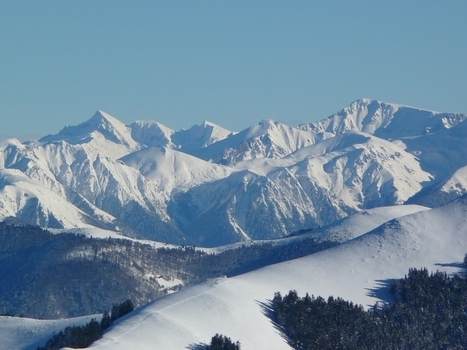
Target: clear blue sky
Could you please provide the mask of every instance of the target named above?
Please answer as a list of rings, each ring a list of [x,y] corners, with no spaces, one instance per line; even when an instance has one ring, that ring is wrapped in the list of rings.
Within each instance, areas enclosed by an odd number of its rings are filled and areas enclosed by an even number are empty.
[[[120,1],[116,0],[38,1],[1,0],[0,8],[0,135],[21,136],[56,133],[66,125],[75,125],[88,119],[100,108],[127,124],[139,119],[154,119],[176,131],[209,120],[231,130],[239,131],[267,117],[293,125],[318,120],[338,111],[356,99],[364,97],[446,112],[467,112],[467,0],[387,1],[274,1],[193,1]]]

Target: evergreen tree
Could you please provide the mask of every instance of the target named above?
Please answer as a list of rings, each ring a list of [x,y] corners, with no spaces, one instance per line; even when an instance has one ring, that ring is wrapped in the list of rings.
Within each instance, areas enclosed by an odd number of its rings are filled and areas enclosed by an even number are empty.
[[[134,309],[132,301],[128,299],[120,304],[114,304],[110,315],[108,311],[104,312],[102,319],[100,323],[93,319],[84,326],[79,326],[67,327],[62,331],[55,335],[50,339],[49,339],[44,347],[38,347],[37,350],[57,350],[64,347],[81,348],[87,347],[102,336],[103,332],[112,325],[115,320],[131,312]]]
[[[363,307],[339,298],[329,297],[327,301],[323,298],[306,295],[300,299],[296,291],[291,291],[283,297],[277,292],[271,302],[274,320],[282,328],[290,343],[295,349],[467,349],[467,279],[463,276],[449,276],[443,272],[429,273],[427,269],[411,269],[405,278],[393,282],[389,289],[396,302],[381,307],[377,306],[365,312]]]
[[[216,335],[212,337],[211,342],[206,348],[206,350],[240,350],[240,344],[238,341],[235,343],[228,337],[221,334],[216,334]]]

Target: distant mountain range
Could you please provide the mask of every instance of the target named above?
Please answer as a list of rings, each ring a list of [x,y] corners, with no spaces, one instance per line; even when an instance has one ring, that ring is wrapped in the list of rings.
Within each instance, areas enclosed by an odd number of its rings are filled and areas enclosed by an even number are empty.
[[[36,141],[21,142],[16,139],[3,140],[0,144],[0,218],[14,217],[24,222],[50,228],[98,227],[118,232],[123,235],[172,243],[216,246],[234,242],[285,237],[295,231],[323,226],[365,209],[388,205],[411,203],[434,207],[447,203],[467,192],[467,114],[441,113],[365,99],[355,101],[338,113],[320,121],[293,127],[268,119],[238,133],[229,131],[209,122],[176,132],[154,121],[138,121],[128,126],[100,110],[87,121],[76,126],[67,126],[56,135],[48,135]]]

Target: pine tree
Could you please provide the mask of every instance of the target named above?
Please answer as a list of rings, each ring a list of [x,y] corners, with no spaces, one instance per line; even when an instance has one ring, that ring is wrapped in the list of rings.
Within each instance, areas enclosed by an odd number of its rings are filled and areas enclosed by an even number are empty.
[[[221,334],[216,334],[216,335],[212,337],[211,342],[206,349],[207,350],[240,350],[240,344],[238,341],[235,343],[228,337]]]

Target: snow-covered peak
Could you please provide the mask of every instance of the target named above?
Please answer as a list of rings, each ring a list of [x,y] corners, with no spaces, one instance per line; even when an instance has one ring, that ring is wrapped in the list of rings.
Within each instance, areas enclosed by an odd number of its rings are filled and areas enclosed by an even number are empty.
[[[368,99],[361,99],[355,101],[336,114],[315,123],[306,124],[299,126],[300,129],[319,133],[326,132],[338,135],[350,131],[360,131],[378,136],[387,139],[397,139],[424,135],[441,130],[450,128],[467,119],[467,115],[452,113],[440,113],[433,111]]]
[[[35,184],[53,192],[105,227],[115,218],[125,230],[153,238],[153,226],[168,228],[157,238],[172,242],[204,242],[211,245],[238,240],[281,237],[300,229],[326,224],[362,209],[405,202],[430,187],[456,195],[467,192],[467,182],[460,181],[466,171],[455,171],[467,166],[467,145],[465,138],[467,119],[465,115],[433,112],[362,98],[338,113],[322,121],[298,129],[267,118],[236,134],[207,121],[177,133],[155,121],[141,120],[127,126],[101,110],[84,123],[64,128],[59,134],[46,137],[36,142],[22,144],[14,140],[0,142],[0,167],[20,171]],[[13,193],[9,190],[0,195],[0,204],[10,202],[9,196]],[[12,206],[7,215],[19,217],[21,206]],[[47,200],[35,190],[37,200]],[[56,208],[46,202],[41,208]]]
[[[156,184],[163,190],[168,193],[175,189],[181,191],[196,185],[224,178],[232,172],[232,169],[216,164],[210,163],[185,153],[165,147],[148,147],[137,152],[131,154],[120,159],[120,161],[129,166],[138,170],[144,176]]]
[[[143,145],[148,146],[164,146],[171,145],[171,138],[174,133],[173,130],[155,121],[151,120],[140,120],[135,122],[130,125],[132,138],[136,141]]]
[[[58,133],[59,134],[46,136],[39,141],[44,142],[50,142],[62,140],[72,144],[80,144],[89,142],[97,137],[94,135],[97,133],[101,135],[107,140],[113,143],[124,145],[130,150],[135,150],[139,148],[138,144],[131,138],[131,129],[117,119],[102,111],[96,111],[96,113],[88,120],[76,126],[67,126]]]
[[[311,132],[298,129],[270,119],[264,119],[259,123],[244,130],[221,141],[215,143],[198,152],[194,153],[197,156],[206,160],[212,160],[215,162],[228,163],[232,163],[244,160],[258,158],[281,158],[295,151],[300,148],[313,144],[323,136]]]
[[[210,126],[211,127],[219,128],[223,129],[216,124],[206,120],[199,126],[201,126],[205,128]]]
[[[246,141],[259,138],[260,139],[267,139],[281,148],[288,154],[298,149],[315,143],[315,135],[307,131],[304,131],[270,119],[264,119],[257,124],[239,133],[239,137]]]
[[[273,120],[271,119],[262,119],[258,124],[246,129],[246,133],[245,138],[251,138],[259,136],[266,134],[270,134],[282,129],[282,130],[287,129],[291,129],[291,127]]]
[[[21,142],[16,138],[6,138],[0,140],[0,148],[2,149],[11,145],[18,147],[22,147],[23,146]]]
[[[187,130],[183,129],[173,134],[171,138],[172,142],[176,145],[183,151],[187,152],[206,147],[221,140],[225,139],[234,134],[234,133],[208,121],[204,121],[201,125],[195,125]]]
[[[88,124],[93,124],[97,126],[101,126],[101,125],[105,127],[111,125],[115,125],[115,126],[119,127],[124,126],[120,121],[107,113],[103,111],[99,110],[95,112],[95,114],[88,120]]]

